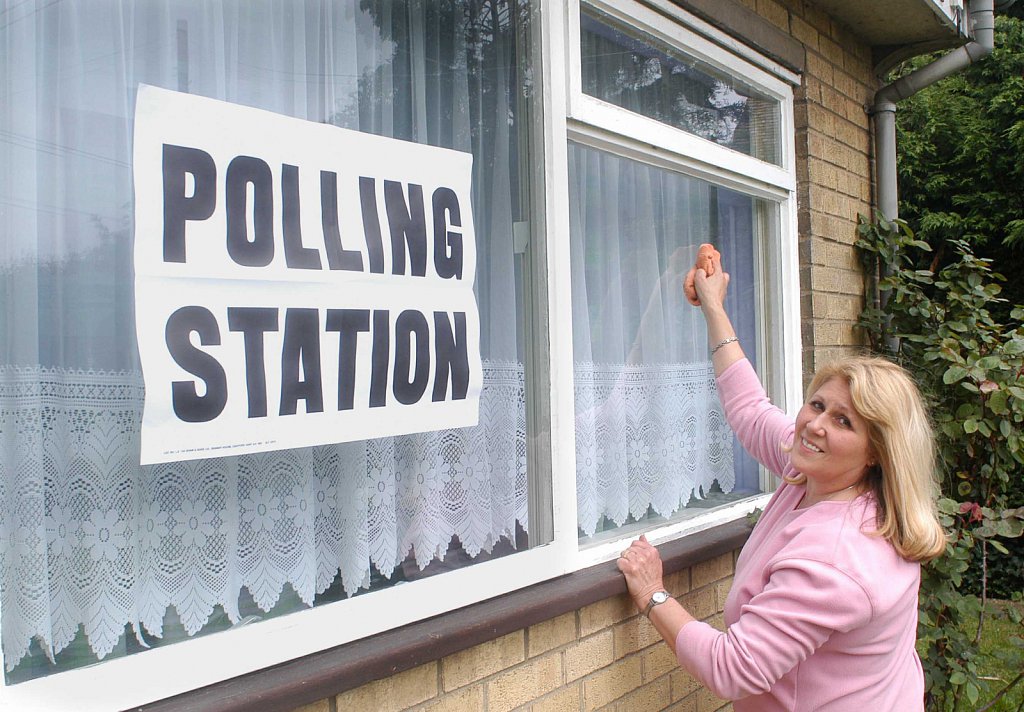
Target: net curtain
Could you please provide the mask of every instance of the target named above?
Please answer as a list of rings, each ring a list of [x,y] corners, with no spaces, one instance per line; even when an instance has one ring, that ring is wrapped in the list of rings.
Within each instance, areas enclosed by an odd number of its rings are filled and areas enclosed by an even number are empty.
[[[85,635],[89,654],[99,658],[123,652],[126,624],[146,639],[194,635],[221,609],[231,623],[240,623],[239,594],[245,590],[261,612],[272,609],[288,586],[305,606],[333,583],[349,594],[368,584],[372,566],[387,577],[409,553],[420,567],[445,554],[454,535],[471,558],[526,525],[524,389],[517,330],[515,262],[511,232],[518,215],[517,110],[521,81],[516,55],[516,7],[503,2],[191,2],[9,2],[0,16],[0,64],[5,67],[0,144],[0,352],[0,602],[4,656],[9,670],[26,655],[34,638],[49,658]],[[132,254],[132,124],[135,87],[141,82],[365,131],[474,153],[474,209],[479,257],[477,286],[485,370],[479,427],[274,453],[139,467],[139,431],[143,393],[134,333]],[[176,611],[175,631],[164,630],[169,609]]]
[[[570,144],[570,218],[575,386],[578,525],[583,536],[653,514],[669,517],[695,497],[703,498],[716,483],[725,494],[735,486],[734,439],[723,415],[708,354],[706,329],[700,311],[685,302],[681,286],[701,242],[714,241],[728,257],[725,267],[742,284],[753,285],[751,223],[737,225],[722,219],[725,204],[734,200],[750,216],[751,200],[692,178],[577,144]],[[754,344],[754,325],[748,316],[736,320],[737,333],[750,348]],[[732,297],[752,302],[750,293]]]

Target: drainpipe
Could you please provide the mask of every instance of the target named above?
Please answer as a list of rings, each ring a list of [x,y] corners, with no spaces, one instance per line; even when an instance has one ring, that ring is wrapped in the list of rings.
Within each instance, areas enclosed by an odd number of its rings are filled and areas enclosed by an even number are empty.
[[[887,221],[898,218],[897,151],[895,113],[898,102],[982,59],[994,50],[994,0],[971,0],[969,7],[969,20],[972,25],[972,41],[944,55],[933,62],[881,88],[876,94],[869,112],[874,119],[875,137],[875,170],[878,210]],[[899,351],[899,339],[887,328],[886,344],[891,354]],[[886,292],[876,295],[879,304],[884,308],[890,294]],[[883,264],[881,277],[889,276],[894,268],[891,264]]]
[[[982,59],[994,50],[994,0],[971,0],[969,7],[969,20],[972,25],[972,41],[944,55],[935,61],[881,88],[875,95],[873,103],[869,111],[874,119],[877,198],[879,211],[886,220],[898,218],[898,198],[895,112],[897,103],[915,94],[922,89]]]

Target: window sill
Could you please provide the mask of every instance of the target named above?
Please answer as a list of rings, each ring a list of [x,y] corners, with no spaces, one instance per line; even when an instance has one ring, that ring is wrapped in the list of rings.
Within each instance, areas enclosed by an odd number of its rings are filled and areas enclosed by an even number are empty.
[[[286,663],[136,708],[148,712],[255,712],[286,711],[407,670],[627,591],[625,584],[613,561],[597,565],[433,618],[301,658]],[[745,517],[659,546],[666,575],[741,547],[752,529]]]

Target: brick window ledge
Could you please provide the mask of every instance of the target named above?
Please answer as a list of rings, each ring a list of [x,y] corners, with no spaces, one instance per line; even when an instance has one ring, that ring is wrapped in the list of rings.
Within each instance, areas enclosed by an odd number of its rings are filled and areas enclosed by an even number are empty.
[[[613,562],[607,562],[409,625],[136,708],[148,712],[285,712],[438,659],[625,592],[625,581]],[[752,529],[745,518],[660,545],[666,575],[740,548]]]

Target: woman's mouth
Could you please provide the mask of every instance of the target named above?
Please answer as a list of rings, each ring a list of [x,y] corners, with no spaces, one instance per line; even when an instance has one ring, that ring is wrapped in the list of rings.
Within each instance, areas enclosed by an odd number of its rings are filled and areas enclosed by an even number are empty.
[[[807,449],[813,452],[821,454],[822,450],[810,442],[805,438],[801,438],[801,444]]]

